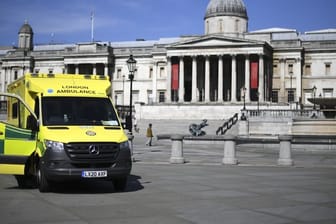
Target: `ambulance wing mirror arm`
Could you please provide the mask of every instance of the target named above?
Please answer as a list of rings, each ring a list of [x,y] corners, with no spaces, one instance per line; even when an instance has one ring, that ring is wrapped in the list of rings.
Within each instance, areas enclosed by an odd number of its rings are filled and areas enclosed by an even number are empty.
[[[28,115],[27,120],[27,129],[29,129],[35,132],[38,132],[39,130],[39,122],[36,118],[36,117],[32,115]]]

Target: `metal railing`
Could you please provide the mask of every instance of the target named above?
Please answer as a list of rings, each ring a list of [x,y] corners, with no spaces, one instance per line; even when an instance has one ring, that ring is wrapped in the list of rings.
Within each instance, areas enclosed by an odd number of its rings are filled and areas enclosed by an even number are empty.
[[[319,110],[311,110],[313,109],[305,110],[294,110],[278,109],[274,110],[270,109],[264,109],[260,110],[245,110],[245,115],[249,118],[323,118],[323,111]],[[242,113],[244,112],[242,109]]]
[[[238,120],[238,113],[237,113],[228,120],[223,123],[223,125],[218,128],[216,132],[216,135],[224,135],[228,130],[232,128],[232,126],[236,124]]]

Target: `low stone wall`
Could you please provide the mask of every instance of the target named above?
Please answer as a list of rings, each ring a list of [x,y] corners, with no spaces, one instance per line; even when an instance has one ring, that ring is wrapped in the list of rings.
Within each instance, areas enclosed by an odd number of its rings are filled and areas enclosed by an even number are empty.
[[[306,120],[308,119],[302,120],[298,119],[294,119],[293,121],[292,128],[292,133],[295,135],[336,135],[336,120],[334,119],[312,119]]]
[[[227,119],[236,113],[239,113],[243,106],[239,105],[228,106],[220,105],[174,105],[142,105],[136,104],[135,108],[137,119],[140,120],[144,119],[145,120],[201,120],[205,119],[210,120],[216,120]]]
[[[135,106],[135,112],[138,120],[200,120],[204,119],[211,120],[219,120],[228,119],[237,113],[240,114],[243,107],[243,103],[231,104],[191,104],[168,104],[142,105],[137,103]],[[270,109],[274,110],[281,109],[288,109],[288,106],[270,105],[266,104],[261,106],[260,104],[259,109]],[[252,105],[247,105],[247,108],[257,110],[257,103]]]

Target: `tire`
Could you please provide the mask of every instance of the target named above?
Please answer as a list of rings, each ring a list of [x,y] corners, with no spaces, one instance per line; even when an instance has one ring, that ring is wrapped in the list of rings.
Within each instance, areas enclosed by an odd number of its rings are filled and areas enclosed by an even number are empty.
[[[40,165],[39,164],[37,171],[38,187],[40,192],[42,193],[49,192],[51,188],[50,184],[50,180],[49,182],[48,180],[45,176],[43,168],[42,169]]]
[[[16,181],[17,179],[18,186],[19,188],[24,189],[28,189],[35,188],[37,184],[36,181],[35,177],[31,175],[15,175]]]
[[[125,190],[127,186],[127,177],[123,177],[121,178],[113,179],[113,181],[114,189],[119,192],[121,192],[125,191]]]

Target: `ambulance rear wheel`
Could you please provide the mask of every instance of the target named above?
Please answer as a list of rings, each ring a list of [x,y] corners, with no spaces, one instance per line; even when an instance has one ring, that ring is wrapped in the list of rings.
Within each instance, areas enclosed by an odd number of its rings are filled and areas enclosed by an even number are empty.
[[[44,169],[39,166],[37,172],[38,183],[38,187],[40,192],[49,192],[50,190],[50,180],[49,182],[45,176],[45,175],[43,170]]]

